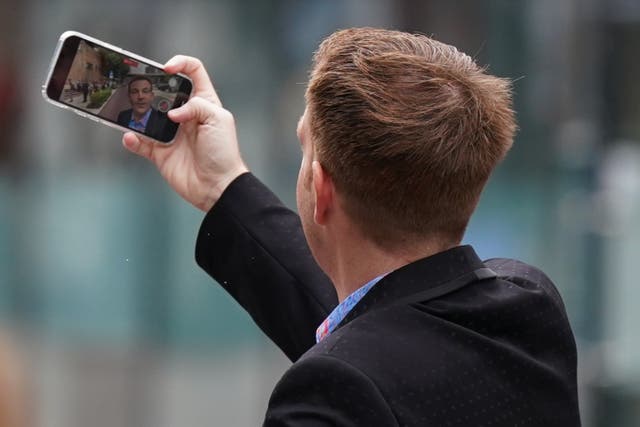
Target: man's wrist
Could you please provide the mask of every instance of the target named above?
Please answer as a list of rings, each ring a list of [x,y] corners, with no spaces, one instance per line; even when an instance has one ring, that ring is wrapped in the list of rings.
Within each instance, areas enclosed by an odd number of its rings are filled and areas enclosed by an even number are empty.
[[[244,164],[241,167],[226,175],[210,188],[210,190],[201,204],[196,206],[205,213],[211,210],[211,209],[220,198],[229,185],[240,176],[250,171]]]

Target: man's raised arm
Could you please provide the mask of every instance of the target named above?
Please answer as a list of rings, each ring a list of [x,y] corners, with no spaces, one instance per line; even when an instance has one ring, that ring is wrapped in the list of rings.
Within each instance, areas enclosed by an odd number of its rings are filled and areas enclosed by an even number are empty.
[[[249,313],[258,325],[291,360],[295,360],[314,344],[315,329],[337,303],[335,291],[329,280],[316,264],[309,250],[297,215],[285,207],[266,187],[250,174],[240,155],[233,115],[224,109],[201,62],[193,57],[175,56],[165,66],[165,72],[182,73],[191,78],[194,84],[194,93],[186,104],[168,113],[170,119],[181,124],[174,143],[167,146],[148,141],[131,132],[124,134],[123,143],[127,149],[150,160],[175,191],[191,204],[207,213],[199,233],[196,254],[197,262],[232,295]]]

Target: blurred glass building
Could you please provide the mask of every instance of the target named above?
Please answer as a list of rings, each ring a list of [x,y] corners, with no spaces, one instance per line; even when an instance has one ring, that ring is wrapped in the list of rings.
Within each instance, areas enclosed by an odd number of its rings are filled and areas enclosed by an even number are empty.
[[[151,165],[122,149],[120,133],[44,103],[40,91],[57,38],[64,31],[72,28],[161,62],[178,53],[197,56],[205,63],[226,108],[235,114],[243,154],[251,169],[292,207],[300,155],[294,125],[304,107],[303,92],[312,53],[322,39],[336,29],[354,26],[375,26],[421,32],[461,48],[498,75],[513,78],[520,129],[512,153],[493,176],[464,240],[474,245],[482,257],[515,257],[541,267],[556,282],[565,300],[579,347],[579,378],[584,426],[636,427],[640,419],[640,311],[635,306],[640,297],[635,270],[640,243],[640,2],[632,0],[344,0],[92,1],[62,0],[13,2],[0,0],[0,335],[0,352],[14,355],[0,360],[0,378],[8,371],[14,379],[6,384],[14,417],[1,425],[25,427],[260,425],[271,389],[289,363],[232,300],[194,264],[194,241],[203,214],[173,194]]]

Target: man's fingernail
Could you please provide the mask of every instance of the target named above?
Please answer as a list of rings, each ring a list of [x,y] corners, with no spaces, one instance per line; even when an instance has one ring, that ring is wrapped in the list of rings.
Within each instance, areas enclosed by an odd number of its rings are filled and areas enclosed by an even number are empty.
[[[168,115],[175,118],[177,116],[181,115],[181,114],[184,110],[184,108],[183,107],[179,107],[171,110],[169,110]]]
[[[123,142],[125,146],[132,149],[136,147],[137,145],[137,139],[135,138],[127,138],[126,135],[128,134],[125,134],[124,138],[123,136]]]
[[[176,58],[171,58],[170,60],[165,63],[165,68],[174,66],[178,62]]]

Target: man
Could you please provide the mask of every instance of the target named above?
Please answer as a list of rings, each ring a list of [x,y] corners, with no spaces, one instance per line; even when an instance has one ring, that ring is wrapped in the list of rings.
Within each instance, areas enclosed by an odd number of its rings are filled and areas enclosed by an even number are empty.
[[[125,127],[136,130],[147,135],[152,138],[157,139],[162,139],[162,135],[166,132],[170,132],[170,128],[176,127],[174,123],[168,120],[166,114],[159,112],[152,108],[152,103],[154,99],[154,94],[151,80],[145,76],[135,76],[129,82],[127,88],[129,100],[132,108],[119,112],[117,119],[117,123]]]
[[[491,171],[511,146],[515,127],[509,82],[486,74],[467,55],[425,36],[365,28],[336,32],[323,42],[315,55],[298,134],[303,157],[297,184],[298,218],[249,172],[240,157],[232,115],[223,108],[200,61],[179,55],[166,63],[165,71],[186,73],[194,81],[195,93],[187,104],[168,113],[171,119],[183,125],[172,147],[153,145],[128,132],[123,139],[126,148],[151,160],[178,193],[206,213],[198,238],[195,258],[250,314],[259,326],[295,362],[275,387],[264,419],[267,426],[579,426],[576,386],[576,347],[560,296],[549,279],[535,268],[509,258],[481,261],[470,246],[459,246],[463,233]]]
[[[89,93],[89,84],[86,82],[82,82],[80,85],[82,94],[83,96],[83,101],[81,102],[86,103],[87,101],[87,97]]]

